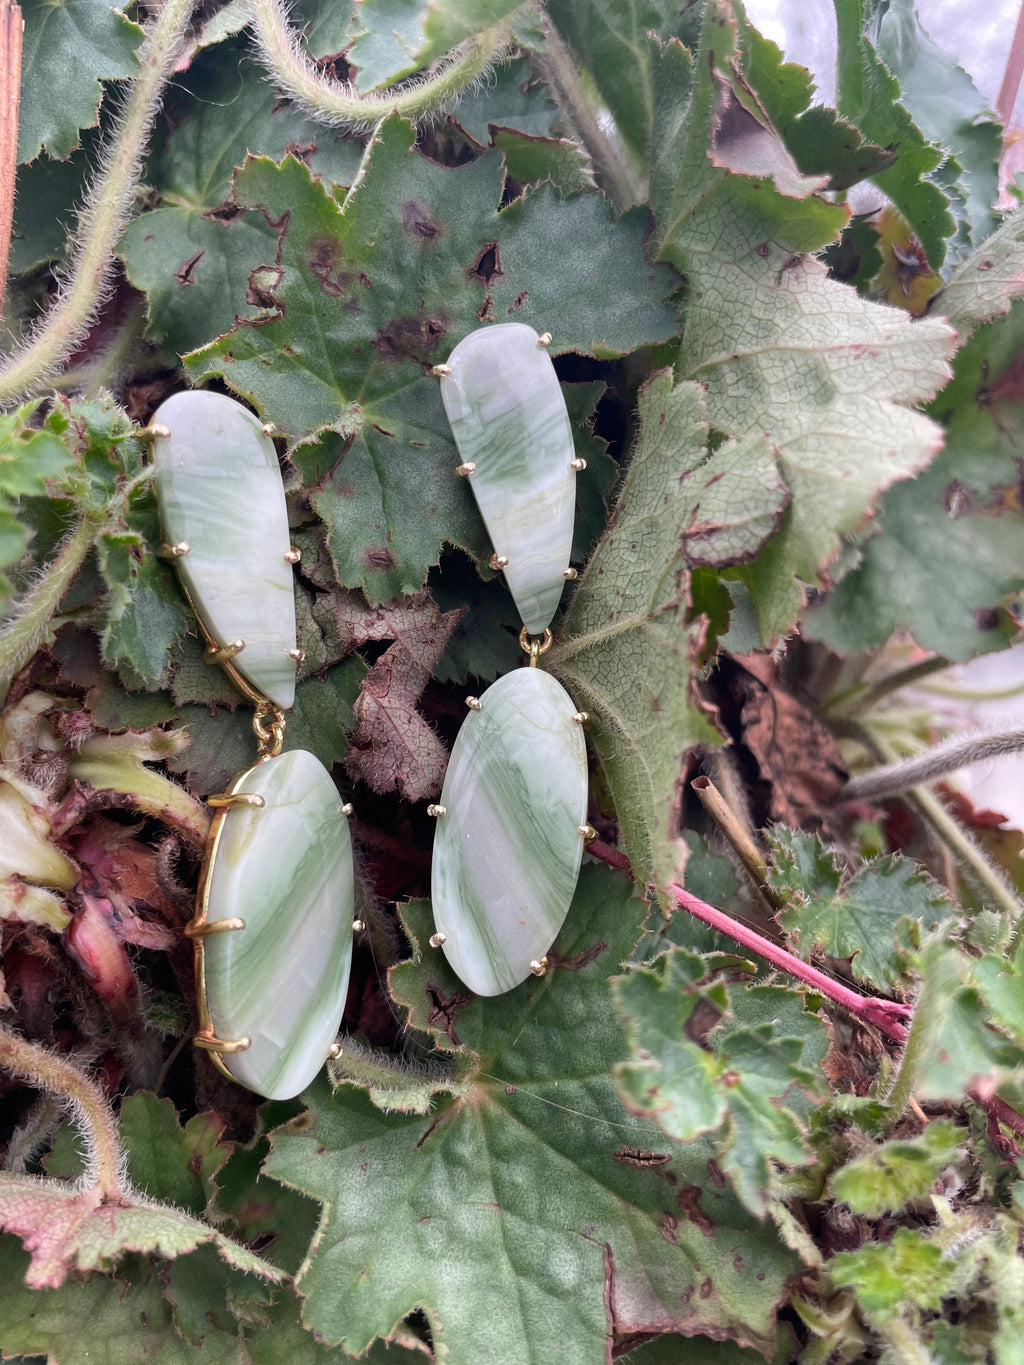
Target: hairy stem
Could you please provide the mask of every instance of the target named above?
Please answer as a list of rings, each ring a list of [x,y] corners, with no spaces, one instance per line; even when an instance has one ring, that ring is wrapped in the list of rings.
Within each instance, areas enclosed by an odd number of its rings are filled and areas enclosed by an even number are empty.
[[[261,54],[277,82],[315,121],[363,130],[394,111],[409,119],[421,118],[444,106],[486,72],[509,42],[508,26],[501,24],[477,34],[445,58],[431,75],[392,91],[362,95],[353,87],[323,78],[303,51],[296,34],[288,23],[279,0],[250,0]]]
[[[5,701],[13,678],[37,652],[50,633],[52,621],[68,589],[81,568],[93,544],[98,527],[97,521],[83,516],[63,545],[56,558],[21,604],[18,613],[0,634],[0,706]]]
[[[348,1082],[378,1092],[398,1092],[429,1085],[453,1094],[460,1094],[466,1087],[459,1076],[449,1074],[438,1067],[410,1062],[370,1048],[348,1036],[340,1045],[340,1051],[328,1061],[329,1074],[334,1085]]]
[[[139,51],[139,70],[110,142],[102,156],[104,170],[84,197],[90,208],[83,213],[76,233],[72,269],[55,303],[28,341],[0,371],[0,402],[9,402],[34,386],[63,363],[82,336],[106,290],[114,260],[114,250],[133,201],[150,130],[166,83],[176,65],[186,25],[197,0],[165,0]]]
[[[934,1031],[934,1014],[936,1009],[941,1007],[938,1002],[932,1000],[924,988],[918,998],[898,1070],[886,1096],[888,1112],[886,1127],[889,1131],[894,1127],[911,1103],[921,1063],[929,1051]]]
[[[897,1317],[878,1324],[877,1329],[888,1347],[888,1359],[892,1359],[893,1365],[937,1365],[935,1358],[920,1341],[920,1335],[902,1318]]]
[[[1010,755],[1024,750],[1024,728],[1010,730],[977,732],[956,736],[910,758],[897,760],[852,779],[839,793],[837,800],[876,800],[896,795],[912,787],[938,779],[978,761]]]
[[[64,1099],[69,1105],[86,1142],[87,1176],[89,1184],[105,1198],[115,1198],[123,1193],[124,1185],[122,1174],[124,1162],[114,1117],[100,1088],[73,1065],[56,1054],[31,1042],[0,1024],[0,1065],[43,1091]]]
[[[535,57],[534,62],[541,76],[552,88],[559,104],[572,124],[593,163],[597,180],[619,214],[639,202],[644,197],[638,192],[628,169],[601,127],[570,53],[550,21],[544,20],[546,44],[544,53]]]

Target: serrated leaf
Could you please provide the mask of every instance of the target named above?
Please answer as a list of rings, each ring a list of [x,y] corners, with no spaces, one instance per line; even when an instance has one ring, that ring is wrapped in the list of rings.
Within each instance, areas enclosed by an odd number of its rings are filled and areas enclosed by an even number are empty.
[[[681,755],[689,747],[719,738],[690,694],[691,656],[699,646],[700,626],[685,624],[687,565],[737,562],[749,557],[776,523],[786,498],[764,439],[725,444],[708,457],[700,389],[694,385],[673,385],[670,370],[650,379],[639,395],[641,433],[607,534],[594,551],[566,613],[563,642],[550,657],[550,665],[590,717],[590,734],[614,798],[625,849],[638,880],[665,886],[673,877],[680,852],[670,820]]]
[[[537,136],[491,124],[491,144],[503,153],[509,175],[520,184],[534,186],[549,179],[562,198],[585,191],[593,191],[596,187],[590,160],[579,144],[568,139]]]
[[[83,134],[81,149],[64,162],[41,156],[32,163],[18,168],[15,190],[15,201],[8,269],[13,274],[29,271],[44,263],[63,259],[67,249],[69,233],[74,226],[76,205],[82,202],[87,171],[95,163],[98,135],[90,129]]]
[[[195,1115],[182,1127],[172,1102],[143,1092],[126,1098],[121,1107],[120,1120],[121,1138],[128,1156],[128,1175],[133,1185],[154,1199],[165,1201],[198,1216],[203,1214],[213,1194],[213,1180],[232,1153],[232,1145],[222,1141],[224,1125],[213,1113]]]
[[[866,1245],[857,1250],[837,1253],[828,1261],[829,1274],[838,1287],[852,1287],[863,1310],[884,1319],[894,1315],[907,1300],[923,1309],[937,1309],[953,1274],[952,1263],[944,1260],[941,1247],[923,1232],[899,1227],[891,1241],[883,1245]]]
[[[1014,629],[996,610],[1002,598],[1019,587],[1024,556],[1024,519],[1016,499],[1017,463],[1024,429],[1018,397],[1021,381],[1017,356],[1024,339],[1024,304],[1016,302],[1005,317],[979,329],[956,355],[953,381],[938,395],[930,411],[947,424],[945,448],[931,466],[911,483],[895,485],[883,497],[879,531],[862,546],[860,562],[823,601],[805,614],[805,633],[843,653],[883,641],[900,625],[906,626],[921,645],[956,661],[1004,646]]]
[[[742,1203],[756,1215],[765,1212],[771,1162],[798,1167],[813,1158],[804,1140],[802,1120],[786,1100],[794,1086],[813,1092],[821,1087],[814,1071],[828,1047],[823,1024],[804,1011],[802,998],[791,990],[768,986],[727,988],[710,984],[716,971],[735,970],[736,960],[705,958],[675,947],[646,967],[631,970],[615,984],[615,1004],[625,1025],[634,1059],[615,1068],[620,1093],[631,1111],[654,1118],[666,1133],[685,1142],[706,1131],[718,1135],[716,1160],[732,1179]],[[698,1004],[706,1001],[726,1017],[703,1043],[691,1040],[687,1027]]]
[[[856,125],[862,134],[883,146],[898,143],[898,156],[893,166],[873,176],[875,182],[897,206],[919,238],[932,268],[938,271],[945,257],[946,241],[956,230],[946,194],[926,177],[940,166],[944,153],[925,139],[902,102],[899,81],[886,67],[866,35],[870,11],[868,0],[834,0],[837,21],[839,49],[836,77],[838,111]]]
[[[107,590],[102,615],[101,647],[104,664],[114,669],[127,664],[142,686],[155,688],[167,683],[171,661],[170,650],[186,629],[188,620],[179,585],[170,566],[156,557],[151,547],[159,543],[159,524],[154,505],[134,508],[128,526],[103,532],[97,546],[99,568]]]
[[[841,889],[843,878],[839,865],[817,836],[778,828],[769,836],[774,855],[768,883],[792,902],[778,919],[791,938],[793,949],[807,960],[817,951],[836,958],[852,958],[850,970],[858,978],[882,990],[900,985],[905,976],[905,947],[895,938],[900,921],[909,918],[924,931],[949,918],[955,909],[939,888],[919,875],[915,863],[899,858],[877,859],[866,865]]]
[[[661,259],[671,260],[688,278],[688,297],[680,373],[705,385],[710,425],[736,438],[765,432],[779,452],[780,473],[791,493],[791,504],[782,528],[749,567],[734,572],[750,593],[764,642],[789,629],[803,598],[802,582],[814,582],[839,549],[841,533],[859,527],[881,490],[926,465],[940,446],[940,431],[910,405],[931,395],[943,381],[953,336],[944,324],[931,318],[914,324],[896,311],[862,300],[853,289],[830,280],[818,260],[780,247],[782,241],[799,253],[828,241],[845,221],[845,209],[812,196],[790,199],[765,180],[717,169],[706,153],[718,119],[719,84],[735,59],[735,34],[727,5],[721,0],[707,6],[701,50],[695,61],[692,93],[684,100],[678,90],[690,87],[689,57],[678,45],[667,44],[655,68],[659,121],[663,129],[652,171],[652,205],[657,221],[652,247]]]
[[[887,1212],[900,1210],[907,1201],[922,1199],[944,1170],[959,1159],[967,1136],[966,1131],[946,1119],[929,1123],[915,1138],[882,1143],[867,1154],[850,1161],[831,1176],[831,1189],[834,1197],[846,1203],[857,1213],[876,1218]]]
[[[936,310],[945,314],[953,325],[963,331],[1008,312],[1012,300],[1024,294],[1024,209],[1018,209],[955,271],[934,302]]]
[[[77,147],[79,130],[94,125],[97,120],[103,79],[130,77],[139,71],[135,53],[144,35],[141,27],[127,19],[121,9],[87,0],[63,0],[55,5],[42,0],[26,0],[23,10],[25,23],[22,63],[22,91],[18,127],[18,163],[33,161],[43,148],[54,159],[64,159]]]
[[[308,1325],[326,1339],[360,1351],[413,1305],[424,1306],[438,1358],[452,1365],[476,1365],[500,1340],[503,1365],[548,1358],[553,1344],[583,1365],[604,1363],[612,1332],[705,1331],[764,1347],[774,1335],[774,1306],[791,1263],[770,1231],[745,1215],[728,1190],[706,1185],[707,1144],[680,1147],[623,1111],[614,1094],[607,1064],[626,1050],[610,1004],[607,979],[633,945],[644,910],[625,879],[589,865],[552,955],[553,973],[494,1000],[473,999],[434,952],[391,970],[391,986],[411,1010],[410,1025],[436,1032],[447,1049],[456,1037],[469,1049],[466,1098],[440,1103],[433,1117],[383,1114],[346,1086],[332,1097],[321,1083],[310,1093],[311,1113],[275,1134],[267,1172],[312,1194],[326,1204],[320,1232],[300,1277]],[[418,903],[405,916],[415,946],[431,932],[429,910]]]
[[[435,382],[423,371],[483,319],[512,315],[541,329],[557,319],[556,347],[607,356],[672,333],[677,323],[661,299],[673,287],[669,274],[653,270],[644,262],[642,213],[613,219],[599,195],[580,195],[562,203],[546,184],[498,213],[503,178],[500,154],[487,153],[455,172],[435,165],[414,151],[412,128],[393,117],[377,131],[356,189],[341,208],[298,162],[251,161],[236,179],[235,200],[282,225],[277,274],[267,287],[268,314],[258,325],[240,324],[236,330],[188,359],[193,375],[219,373],[295,438],[327,427],[312,502],[327,526],[339,583],[362,587],[373,604],[420,588],[444,541],[468,548],[478,558],[489,552],[469,492],[451,473],[458,462]],[[553,253],[567,266],[556,276],[549,269]]]
[[[490,123],[535,136],[553,136],[561,114],[550,97],[547,87],[535,79],[528,60],[522,57],[500,67],[489,79],[485,87],[475,86],[464,93],[450,116],[473,138],[482,145],[488,144]]]

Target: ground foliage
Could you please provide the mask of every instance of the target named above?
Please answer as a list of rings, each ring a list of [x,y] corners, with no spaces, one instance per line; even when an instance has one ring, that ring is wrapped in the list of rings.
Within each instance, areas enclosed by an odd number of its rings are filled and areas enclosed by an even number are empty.
[[[880,678],[931,650],[941,663],[1007,647],[1021,625],[1024,217],[995,214],[999,128],[963,70],[918,26],[910,1],[838,0],[837,110],[812,104],[813,79],[749,26],[738,0],[551,0],[545,11],[500,0],[331,0],[291,10],[316,76],[380,101],[346,120],[288,96],[242,5],[208,3],[185,21],[130,215],[112,225],[117,264],[69,330],[63,365],[12,386],[0,368],[0,824],[3,1350],[5,1360],[313,1362],[332,1359],[736,1365],[1021,1360],[1024,1044],[1021,836],[964,800],[836,804],[847,770],[935,738],[931,721],[897,706]],[[212,794],[252,760],[248,709],[203,651],[160,541],[140,430],[162,398],[193,383],[236,394],[277,427],[293,532],[302,666],[287,744],[316,752],[354,803],[361,920],[341,1055],[298,1102],[259,1105],[194,1054],[189,920]],[[429,947],[429,820],[466,695],[518,664],[517,621],[458,463],[431,368],[472,328],[512,318],[547,331],[582,457],[572,585],[547,660],[589,715],[595,845],[546,976],[493,1001],[473,998]],[[106,219],[75,211],[119,153],[118,111],[146,56],[147,11],[27,0],[16,210],[3,322],[7,352],[45,319]],[[462,42],[494,48],[490,70],[423,116],[392,109],[408,76],[458,72]],[[688,790],[698,771],[712,775],[768,860],[758,888]],[[762,952],[675,909],[673,884],[767,934]],[[903,214],[880,232],[850,218],[845,191],[871,179]],[[829,978],[890,999],[892,1010],[863,1018],[835,1003]],[[769,966],[781,946],[827,972],[816,990]],[[897,241],[939,281],[925,317]]]

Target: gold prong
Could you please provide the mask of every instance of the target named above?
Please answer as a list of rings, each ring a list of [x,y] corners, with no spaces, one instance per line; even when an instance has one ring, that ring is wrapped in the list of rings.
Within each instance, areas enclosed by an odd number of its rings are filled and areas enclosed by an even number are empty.
[[[335,1060],[342,1055],[342,1044],[336,1040],[330,1047],[327,1054],[327,1060]]]
[[[474,711],[479,711],[482,709],[480,699],[474,696],[469,696],[465,698],[465,703],[468,708]]]
[[[305,661],[306,655],[306,651],[299,647],[287,651],[288,657],[293,660],[296,664],[300,665]]]
[[[218,647],[211,644],[204,651],[204,658],[207,663],[216,664],[225,662],[235,657],[245,649],[245,643],[242,639],[238,639],[222,647]]]
[[[441,378],[445,378],[451,375],[452,371],[450,366],[442,363],[433,366],[430,372],[434,377]]]
[[[145,441],[150,442],[156,438],[167,438],[171,436],[171,432],[169,428],[162,424],[149,423],[151,424],[141,431],[141,438]]]
[[[543,977],[546,975],[549,965],[548,957],[546,955],[538,960],[531,961],[529,965],[530,972],[537,977]]]
[[[237,793],[225,793],[212,795],[206,798],[206,804],[216,809],[231,807],[237,805],[244,805],[259,809],[265,808],[265,800],[260,794],[239,792]]]
[[[160,545],[156,553],[158,557],[165,559],[173,559],[182,557],[188,554],[191,548],[187,541],[181,541],[173,545],[165,542]]]
[[[299,563],[301,559],[301,551],[293,546],[289,550],[283,557],[285,562],[291,564]]]
[[[226,1040],[220,1039],[211,1034],[197,1033],[193,1039],[194,1045],[212,1053],[227,1054],[235,1054],[247,1050],[251,1045],[251,1039],[246,1037],[236,1040]]]
[[[589,717],[588,713],[585,711],[577,711],[571,714],[571,720],[578,725],[582,725],[588,721]]]
[[[445,806],[438,804],[430,804],[427,808],[427,815],[438,818],[445,816],[447,812]]]
[[[213,935],[242,930],[246,929],[246,921],[239,917],[231,917],[211,921],[191,922],[186,926],[184,932],[186,936],[192,939],[201,939]]]
[[[350,802],[345,802],[342,806],[342,814],[347,817],[351,817],[354,811],[354,805]]]
[[[509,566],[510,562],[508,557],[493,553],[489,560],[489,566],[495,570],[504,570]]]
[[[263,434],[269,437],[273,437],[277,435],[278,429],[273,422],[267,422],[260,425]]]
[[[552,334],[549,332],[544,332],[538,336],[537,345],[539,349],[546,349],[550,344],[552,340]]]
[[[473,462],[466,462],[456,467],[455,471],[458,476],[463,477],[467,477],[475,471],[477,465]]]
[[[364,921],[360,919],[355,919],[352,923],[352,930],[356,933],[361,932],[365,927]]]
[[[430,946],[433,948],[440,948],[446,941],[446,935],[442,932],[438,931],[430,937],[428,941]]]
[[[577,827],[578,834],[588,843],[597,838],[597,830],[588,823]]]
[[[574,567],[569,567],[563,571],[563,578],[568,581],[575,581],[578,577],[578,570]]]
[[[587,464],[586,460],[580,457],[576,457],[570,463],[570,467],[573,471],[578,473],[583,471],[587,468]]]

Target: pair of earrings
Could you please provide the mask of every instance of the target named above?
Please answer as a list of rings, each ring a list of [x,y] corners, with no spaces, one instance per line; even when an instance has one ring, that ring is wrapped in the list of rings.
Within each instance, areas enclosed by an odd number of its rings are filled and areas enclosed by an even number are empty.
[[[354,883],[348,813],[326,769],[308,752],[283,750],[284,728],[302,652],[296,644],[292,567],[299,557],[289,544],[286,507],[272,429],[230,398],[197,390],[175,395],[159,407],[149,429],[165,545],[208,642],[207,660],[222,665],[254,707],[257,760],[208,804],[214,809],[195,917],[185,931],[195,942],[199,1030],[195,1039],[228,1077],[269,1098],[288,1099],[307,1087],[333,1050],[345,1003],[352,949]],[[471,333],[435,371],[466,475],[497,550],[491,565],[503,570],[523,622],[520,641],[531,665],[502,677],[476,699],[455,744],[439,803],[427,808],[438,818],[431,877],[436,932],[431,939],[467,986],[479,995],[497,995],[548,969],[547,954],[569,910],[586,839],[587,769],[582,713],[557,681],[537,665],[552,640],[549,626],[568,578],[575,508],[575,476],[586,464],[575,457],[569,420],[544,336],[521,324],[502,324]]]

